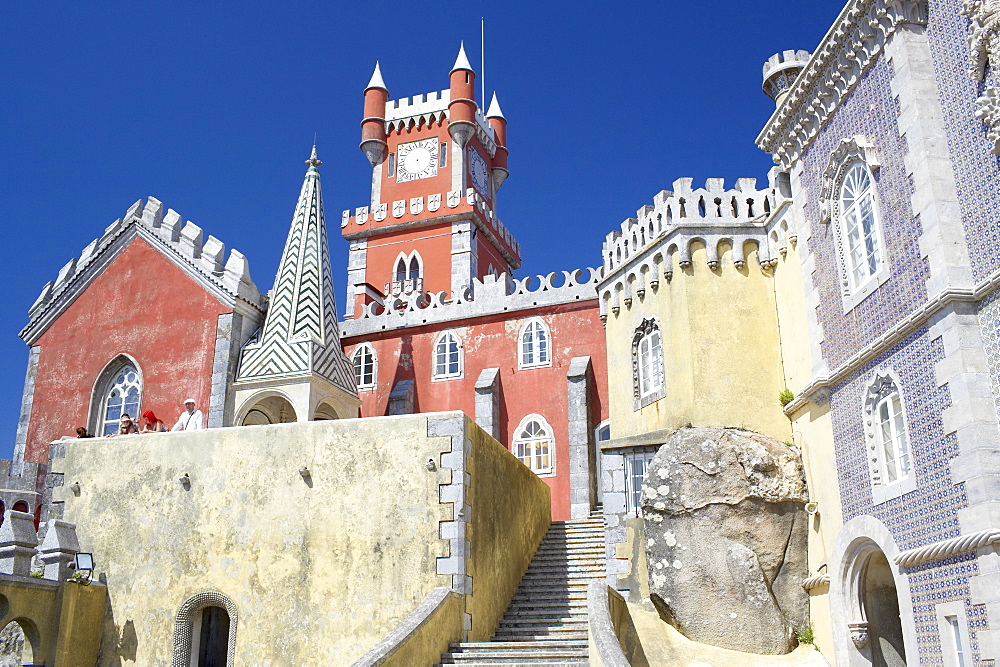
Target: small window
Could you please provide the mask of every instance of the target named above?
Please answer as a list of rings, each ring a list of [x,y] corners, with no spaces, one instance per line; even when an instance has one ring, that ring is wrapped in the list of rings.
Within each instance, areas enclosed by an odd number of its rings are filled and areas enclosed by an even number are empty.
[[[527,323],[521,331],[520,340],[519,368],[529,368],[547,366],[551,366],[551,351],[549,331],[544,322],[538,318],[534,318]]]
[[[965,667],[966,663],[964,648],[957,616],[947,616],[945,619],[949,627],[952,642],[953,656],[955,663],[959,667]]]
[[[435,345],[434,352],[434,366],[433,379],[447,379],[461,377],[461,349],[457,337],[450,331],[442,334]]]
[[[395,167],[395,163],[396,157],[395,153],[389,153],[388,158],[388,163],[387,170],[389,178],[394,178],[396,170]]]
[[[122,415],[126,414],[135,419],[139,413],[141,390],[141,382],[136,368],[130,363],[124,363],[111,378],[111,382],[105,394],[102,406],[100,432],[104,437],[118,432]]]
[[[665,394],[662,347],[662,340],[659,326],[655,320],[644,319],[633,335],[632,349],[634,396],[634,410],[661,399]]]
[[[440,163],[440,167],[446,167],[448,158],[448,146],[447,142],[441,142],[439,147]]]
[[[642,486],[649,464],[655,455],[655,449],[651,451],[638,451],[625,454],[626,508],[626,514],[632,516],[640,516],[642,490]]]
[[[406,280],[407,274],[407,267],[406,262],[404,258],[400,257],[397,263],[395,271],[395,282],[401,282]]]
[[[538,475],[550,475],[554,473],[553,456],[553,441],[551,429],[546,421],[540,415],[529,415],[522,420],[515,433],[512,450],[516,457]]]
[[[863,411],[866,438],[869,449],[875,455],[869,458],[873,490],[873,499],[877,504],[899,496],[915,488],[905,406],[898,380],[890,370],[878,370],[866,389]]]
[[[358,390],[370,390],[374,388],[376,384],[376,356],[372,347],[367,343],[363,343],[355,349],[352,359],[355,373],[356,382]]]
[[[413,254],[410,259],[409,268],[409,274],[408,276],[410,280],[418,280],[421,276],[421,270],[420,263],[417,256]]]

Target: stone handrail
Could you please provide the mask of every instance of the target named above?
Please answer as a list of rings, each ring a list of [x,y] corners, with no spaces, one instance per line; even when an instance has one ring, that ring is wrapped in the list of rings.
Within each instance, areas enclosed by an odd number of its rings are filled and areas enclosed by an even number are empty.
[[[379,665],[397,664],[402,665],[418,663],[417,655],[424,647],[425,658],[432,664],[437,662],[449,643],[460,640],[463,628],[463,611],[460,604],[463,596],[447,587],[436,587],[418,607],[378,644],[374,648],[353,664],[353,667],[373,667]],[[447,616],[449,611],[455,612],[457,621],[453,625],[454,633],[444,632],[424,633],[420,631],[435,621],[442,621],[447,625]],[[429,645],[421,648],[422,642]]]
[[[593,650],[597,654],[589,656],[594,664],[601,665],[605,667],[629,667],[630,663],[622,650],[612,618],[609,599],[611,595],[616,596],[624,603],[619,594],[608,586],[604,580],[597,579],[590,582],[588,586],[587,601],[589,633]]]

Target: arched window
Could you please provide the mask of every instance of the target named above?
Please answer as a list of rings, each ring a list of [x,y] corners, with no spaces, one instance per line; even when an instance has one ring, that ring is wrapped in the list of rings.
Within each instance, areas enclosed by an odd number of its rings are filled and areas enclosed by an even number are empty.
[[[396,265],[395,276],[395,282],[401,282],[406,280],[407,268],[405,258],[401,256],[398,260]]]
[[[543,417],[534,414],[526,416],[516,430],[512,446],[512,453],[538,475],[550,475],[554,473],[554,445],[551,428]]]
[[[538,318],[533,318],[521,329],[520,340],[519,368],[531,368],[551,365],[550,340],[549,331],[544,322]]]
[[[363,343],[355,349],[352,359],[354,368],[357,387],[360,390],[369,390],[374,388],[376,384],[376,375],[377,361],[375,353],[372,347],[367,343]]]
[[[433,379],[444,379],[462,377],[461,349],[458,339],[453,332],[446,331],[438,339],[434,348],[433,373]]]
[[[92,432],[104,437],[118,431],[121,416],[127,412],[134,420],[139,415],[142,390],[142,381],[141,376],[134,362],[123,355],[108,365],[95,384],[94,398],[92,404]]]
[[[852,290],[857,290],[871,277],[877,273],[883,262],[878,224],[878,216],[871,173],[863,162],[857,161],[848,168],[843,179],[840,192],[840,214],[841,236],[845,244],[844,253],[847,264],[847,272]]]
[[[235,638],[238,622],[236,605],[226,596],[216,591],[207,591],[191,597],[181,605],[175,620],[173,647],[173,664],[194,665],[201,667],[226,667],[234,664]]]
[[[882,369],[876,372],[875,378],[868,384],[865,394],[864,407],[865,432],[869,450],[876,455],[870,458],[874,500],[878,503],[901,495],[916,487],[912,474],[912,464],[906,415],[898,380],[891,371]]]
[[[422,291],[423,262],[418,252],[415,250],[407,254],[400,252],[396,260],[392,284],[387,286],[387,294],[408,294]]]
[[[638,409],[663,397],[665,393],[663,369],[662,342],[659,326],[655,320],[644,319],[633,335],[632,351],[634,395],[634,409]]]
[[[411,280],[416,280],[420,278],[422,273],[420,263],[415,252],[410,256],[409,270],[409,274],[408,278]]]

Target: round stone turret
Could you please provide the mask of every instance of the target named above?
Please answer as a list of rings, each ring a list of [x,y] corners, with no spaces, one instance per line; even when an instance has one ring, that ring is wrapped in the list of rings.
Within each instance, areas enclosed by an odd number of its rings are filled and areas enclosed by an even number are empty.
[[[800,50],[786,50],[770,57],[763,65],[763,92],[779,105],[799,74],[803,70],[811,55],[808,51]]]

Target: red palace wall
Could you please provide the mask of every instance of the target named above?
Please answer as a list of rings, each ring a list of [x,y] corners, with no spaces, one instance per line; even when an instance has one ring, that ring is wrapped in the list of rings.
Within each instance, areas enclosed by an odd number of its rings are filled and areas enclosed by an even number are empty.
[[[591,424],[593,428],[607,418],[607,369],[603,327],[600,321],[597,300],[591,300],[466,320],[456,320],[443,324],[345,339],[345,351],[350,359],[358,343],[367,342],[374,348],[377,358],[377,387],[373,390],[361,392],[361,417],[387,415],[389,393],[398,380],[415,379],[414,412],[460,410],[475,419],[475,384],[482,369],[500,368],[501,401],[499,441],[509,449],[516,429],[522,418],[533,413],[543,416],[554,429],[556,475],[542,478],[552,488],[552,515],[554,520],[570,519],[567,372],[571,360],[578,356],[590,356],[592,365]],[[539,315],[548,325],[551,336],[552,366],[518,370],[519,334],[527,319]],[[461,378],[432,381],[433,347],[439,334],[446,329],[459,336],[463,357],[463,374]]]
[[[170,427],[183,409],[181,402],[189,395],[197,400],[198,406],[207,416],[219,315],[232,311],[142,239],[137,237],[85,290],[35,342],[40,348],[25,456],[25,460],[48,463],[48,443],[66,435],[75,435],[76,427],[87,424],[94,383],[108,363],[124,352],[136,360],[143,378],[142,410],[152,409]]]

